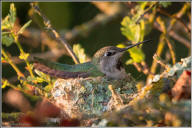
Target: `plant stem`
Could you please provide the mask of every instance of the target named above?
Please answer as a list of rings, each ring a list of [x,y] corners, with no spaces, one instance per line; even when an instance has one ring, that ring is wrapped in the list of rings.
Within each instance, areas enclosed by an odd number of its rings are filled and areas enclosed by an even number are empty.
[[[166,41],[169,48],[169,49],[172,59],[173,64],[177,63],[176,62],[176,57],[174,48],[172,44],[169,39],[166,39],[169,37],[165,37],[165,41]]]
[[[24,75],[19,69],[12,61],[6,53],[2,47],[2,53],[5,59],[13,68],[16,72],[20,79],[20,77],[26,77]]]
[[[18,40],[18,35],[14,35],[13,33],[13,36],[15,40],[16,44],[18,47],[21,53],[21,54],[25,54],[25,53],[19,41]],[[27,68],[32,78],[33,76],[34,78],[34,75],[31,68],[28,60],[26,59],[28,58],[24,58],[24,60],[27,66]]]
[[[59,34],[52,26],[50,21],[41,11],[39,7],[39,6],[34,3],[31,3],[32,8],[34,9],[37,14],[39,14],[39,16],[41,16],[43,20],[46,27],[50,30],[51,30],[51,31],[54,35],[58,41],[59,41],[63,44],[67,51],[70,55],[75,63],[77,64],[81,63],[80,62],[78,58],[73,51],[71,47],[65,39],[61,38]]]

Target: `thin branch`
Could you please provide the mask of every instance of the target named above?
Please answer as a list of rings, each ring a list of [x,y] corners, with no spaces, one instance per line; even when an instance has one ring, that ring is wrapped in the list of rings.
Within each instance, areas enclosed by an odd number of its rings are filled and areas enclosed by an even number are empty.
[[[170,66],[167,66],[159,56],[155,53],[153,57],[154,60],[167,70],[171,69],[168,67]]]
[[[179,18],[175,16],[171,15],[165,11],[159,8],[158,7],[157,11],[164,15],[165,15],[176,20],[180,23],[181,23],[182,26],[183,24],[184,29],[187,33],[187,34],[191,32],[191,31],[187,26],[180,18],[179,16]]]
[[[144,9],[143,15],[142,13],[136,21],[136,24],[138,24],[140,20],[144,17],[145,14],[149,12],[152,8],[158,5],[158,2],[154,2],[150,7],[145,10]]]
[[[171,37],[183,44],[188,48],[190,49],[191,48],[190,41],[187,40],[176,33],[172,30],[170,30],[167,34]],[[161,32],[163,32],[163,31],[159,26],[157,22],[154,22],[153,26]]]
[[[33,53],[29,55],[31,56],[27,59],[30,61],[32,61],[34,56],[38,56],[39,57],[49,59],[53,59],[55,60],[63,55],[61,54],[64,54],[66,52],[62,50],[64,49],[55,49],[53,50],[42,53]],[[18,58],[20,57],[15,56],[10,58],[12,59],[11,60],[16,64],[17,64],[24,62],[20,59]],[[8,63],[4,63],[2,64],[6,64]]]
[[[16,72],[19,78],[22,77],[26,77],[24,75],[20,70],[13,62],[4,50],[5,49],[1,49],[2,53],[2,54],[7,62],[11,65]]]
[[[162,53],[165,46],[165,43],[164,38],[162,35],[160,38],[156,52],[157,55],[160,56],[161,56]],[[151,67],[150,72],[154,74],[155,74],[157,66],[157,62],[155,61],[153,61]],[[153,77],[153,75],[149,74],[147,78],[147,83],[146,81],[147,85],[149,82]]]
[[[172,59],[173,64],[177,63],[176,62],[176,58],[175,51],[172,44],[169,39],[168,40],[166,36],[165,38],[165,42],[166,41],[169,48],[169,49]]]
[[[53,33],[57,40],[59,40],[64,46],[72,58],[76,64],[80,63],[79,59],[77,57],[73,51],[71,47],[67,42],[65,39],[61,38],[58,32],[53,28],[49,19],[43,14],[37,4],[36,6],[35,3],[31,3],[32,8],[36,11],[35,12],[39,14],[43,19],[45,25],[50,31],[51,29],[52,34]]]
[[[112,99],[113,97],[115,104],[116,102],[116,106],[117,108],[115,109],[119,109],[124,106],[123,100],[122,99],[120,95],[115,92],[115,90],[112,85],[108,85],[108,89],[110,90],[112,94]]]

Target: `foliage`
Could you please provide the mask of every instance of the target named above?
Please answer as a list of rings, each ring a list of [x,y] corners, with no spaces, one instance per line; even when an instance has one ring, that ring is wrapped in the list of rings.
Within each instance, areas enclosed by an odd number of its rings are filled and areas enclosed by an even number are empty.
[[[32,21],[30,20],[26,23],[17,31],[15,30],[16,14],[16,9],[13,3],[10,5],[10,9],[9,13],[2,22],[2,27],[1,29],[3,37],[2,38],[2,44],[8,47],[15,42],[20,52],[19,59],[24,60],[24,63],[25,61],[27,71],[30,73],[30,76],[27,76],[27,79],[25,76],[17,66],[11,59],[9,54],[2,48],[2,60],[0,61],[5,61],[5,62],[10,64],[16,72],[18,76],[19,82],[21,83],[16,86],[9,83],[7,79],[3,80],[3,84],[2,88],[4,88],[7,86],[11,87],[15,89],[20,90],[23,92],[25,92],[29,91],[33,92],[34,90],[33,86],[37,88],[36,91],[39,91],[39,93],[45,96],[49,95],[45,92],[49,86],[49,89],[52,81],[47,75],[41,73],[37,74],[40,76],[34,76],[34,74],[32,71],[33,66],[32,65],[28,60],[30,54],[25,52],[22,47],[18,39],[19,37],[25,30],[30,24]],[[45,88],[40,87],[47,82],[47,86],[45,86]],[[30,87],[30,88],[28,87],[29,85]]]
[[[126,60],[126,64],[132,64],[139,72],[143,72],[147,78],[146,82],[139,82],[132,79],[129,81],[108,80],[104,78],[94,78],[80,79],[82,78],[63,80],[53,78],[37,70],[33,70],[33,64],[31,60],[32,53],[26,52],[21,43],[20,37],[28,33],[28,28],[31,24],[32,20],[30,20],[20,27],[17,22],[16,9],[13,3],[10,6],[9,14],[3,19],[1,24],[2,38],[2,51],[1,62],[4,64],[9,64],[17,74],[17,82],[13,83],[8,79],[2,78],[2,90],[5,91],[10,88],[15,89],[10,94],[9,90],[4,97],[9,94],[9,98],[3,100],[7,103],[19,109],[20,113],[13,113],[9,114],[5,113],[2,114],[3,121],[14,121],[22,126],[26,124],[30,126],[108,126],[190,126],[190,111],[191,103],[189,102],[190,88],[190,82],[189,77],[191,77],[190,64],[191,66],[191,57],[182,59],[181,62],[177,62],[178,54],[176,54],[176,42],[182,43],[190,49],[189,44],[186,44],[186,40],[190,38],[191,30],[185,23],[189,23],[188,18],[183,23],[181,16],[190,17],[190,5],[188,2],[182,3],[182,7],[178,12],[171,14],[164,12],[164,8],[169,8],[173,2],[131,2],[131,9],[128,8],[128,15],[124,13],[127,8],[122,7],[122,10],[113,15],[104,12],[92,20],[82,25],[84,28],[76,27],[67,35],[70,37],[77,37],[83,35],[85,27],[88,32],[99,24],[104,24],[114,17],[120,14],[124,15],[121,22],[121,34],[133,44],[142,41],[151,34],[154,29],[160,31],[159,41],[152,43],[157,43],[157,48],[151,68],[148,68],[146,61],[147,59],[142,47],[135,47],[127,51],[132,59]],[[30,38],[34,34],[38,39],[40,35],[43,37],[41,49],[45,50],[49,47],[49,51],[44,54],[40,54],[44,57],[54,58],[56,61],[63,53],[56,43],[51,39],[43,33],[36,35],[32,31],[29,35]],[[90,60],[85,50],[81,44],[73,44],[73,50],[81,63],[86,62]],[[12,55],[8,52],[10,48],[14,43],[19,52],[18,56]],[[18,59],[25,65],[26,73],[17,65],[14,57]],[[52,25],[44,15],[42,20],[45,20],[48,28]],[[131,43],[120,43],[116,46],[123,48]],[[185,38],[180,37],[180,33],[177,29],[184,31]],[[160,72],[156,73],[158,64],[160,64]],[[55,55],[50,57],[50,51]],[[167,51],[165,58],[163,51]],[[33,39],[31,45],[36,42]],[[54,29],[53,33],[58,36]],[[173,94],[175,88],[177,93]],[[101,6],[96,6],[99,10]],[[67,40],[72,41],[72,39],[68,38]],[[107,7],[111,4],[116,4],[111,2]],[[184,81],[185,86],[182,85]],[[34,21],[39,19],[33,19]]]
[[[134,43],[134,42],[138,42],[143,41],[144,37],[145,36],[149,33],[150,33],[152,27],[153,19],[155,14],[154,13],[150,14],[150,18],[148,19],[141,19],[141,17],[145,12],[146,11],[145,8],[147,6],[148,2],[143,2],[141,3],[135,7],[137,9],[137,13],[132,16],[131,18],[128,16],[124,17],[121,23],[122,27],[121,26],[121,31],[122,33],[126,38]],[[126,62],[127,64],[131,64],[135,62],[138,63],[140,63],[145,60],[145,55],[142,50],[141,48],[135,47],[133,48],[128,50],[129,54],[130,52],[131,59]],[[155,4],[157,3],[150,3],[150,7],[149,8]]]

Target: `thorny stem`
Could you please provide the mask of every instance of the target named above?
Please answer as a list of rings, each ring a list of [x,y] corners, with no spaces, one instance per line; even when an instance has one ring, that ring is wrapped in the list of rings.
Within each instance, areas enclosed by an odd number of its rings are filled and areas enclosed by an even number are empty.
[[[26,77],[24,75],[19,69],[12,61],[6,53],[2,47],[2,53],[5,59],[13,68],[16,72],[19,78],[22,77]]]
[[[58,32],[53,28],[49,19],[43,14],[38,6],[39,5],[34,4],[36,3],[31,3],[32,8],[34,9],[37,14],[39,14],[39,16],[41,16],[43,20],[46,27],[51,30],[54,35],[55,35],[56,39],[60,41],[64,46],[72,58],[75,63],[78,64],[81,62],[79,60],[73,51],[71,47],[67,42],[65,39],[61,38]]]

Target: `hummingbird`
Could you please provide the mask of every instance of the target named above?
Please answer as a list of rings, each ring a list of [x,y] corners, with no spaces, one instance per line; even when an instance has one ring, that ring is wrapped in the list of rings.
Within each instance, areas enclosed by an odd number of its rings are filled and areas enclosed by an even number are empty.
[[[130,45],[124,48],[120,48],[113,46],[107,46],[100,49],[95,53],[92,60],[88,62],[73,65],[63,64],[55,62],[51,62],[47,60],[41,59],[43,58],[34,57],[34,63],[33,65],[35,69],[40,71],[53,77],[65,79],[74,78],[85,78],[90,77],[105,76],[109,79],[125,79],[127,75],[127,74],[123,66],[121,59],[122,55],[129,49],[139,45],[143,43],[149,42],[152,40],[144,40],[146,41],[139,42],[135,44]]]

